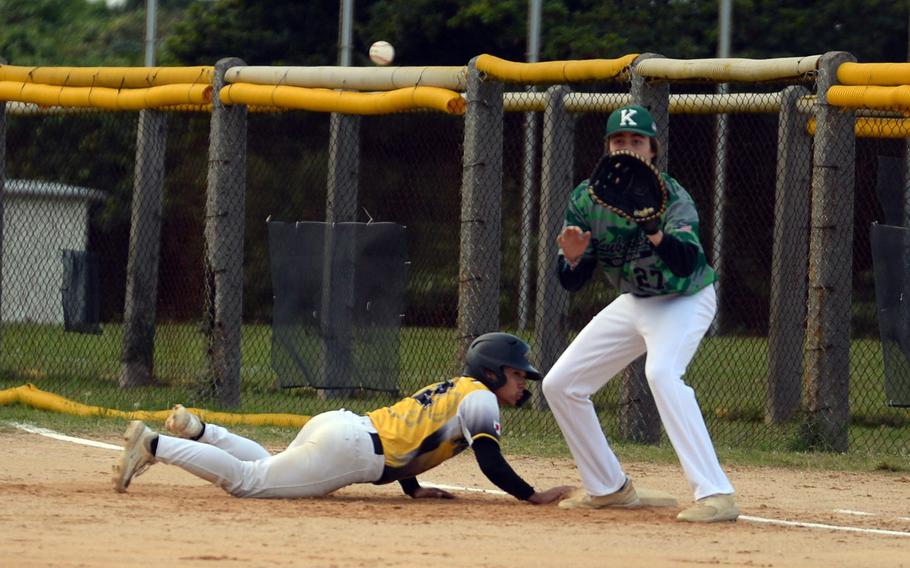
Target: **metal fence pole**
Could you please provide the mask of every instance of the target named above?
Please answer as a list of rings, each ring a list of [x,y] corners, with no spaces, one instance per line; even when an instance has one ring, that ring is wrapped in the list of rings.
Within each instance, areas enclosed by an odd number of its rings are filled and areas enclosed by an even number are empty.
[[[164,175],[165,171],[166,117],[160,110],[144,110],[139,113],[129,249],[126,283],[121,363],[120,386],[126,388],[147,385],[153,383],[156,314]]]
[[[712,246],[711,263],[718,276],[715,286],[717,298],[717,311],[709,331],[713,335],[720,334],[723,330],[722,324],[726,302],[726,295],[723,284],[725,268],[724,244],[726,188],[728,181],[727,167],[729,120],[728,113],[722,112],[716,115],[714,154],[714,169],[713,200],[714,221],[711,228],[712,240]],[[718,94],[726,94],[729,90],[729,86],[726,82],[718,85]]]
[[[623,371],[620,396],[620,411],[619,420],[620,438],[646,444],[658,444],[661,436],[661,421],[645,373],[646,355],[637,359]],[[662,56],[651,54],[644,54],[635,59],[633,66],[631,93],[631,100],[647,108],[658,126],[657,138],[661,150],[657,158],[656,166],[662,171],[666,169],[669,137],[669,87],[667,83],[650,83],[645,81],[643,77],[634,72],[635,65],[645,59]]]
[[[765,423],[777,424],[791,419],[799,408],[801,398],[805,333],[807,263],[812,169],[812,140],[806,129],[807,116],[797,110],[798,101],[810,92],[802,86],[791,86],[782,91],[778,130],[778,147],[772,257],[768,350],[768,371],[765,413]]]
[[[5,210],[5,202],[6,158],[6,145],[7,141],[6,130],[6,102],[0,101],[0,305],[2,305],[3,293],[2,285],[3,277],[3,251],[6,245],[5,240],[5,228],[4,224]],[[2,319],[0,319],[0,352],[2,352],[2,327],[3,329]],[[0,64],[5,64],[6,60],[0,57]]]
[[[469,64],[467,88],[467,107],[465,116],[461,214],[459,285],[459,307],[457,319],[459,338],[458,362],[460,363],[470,342],[479,335],[499,328],[500,263],[502,182],[503,98],[503,84],[497,81],[484,81],[477,70],[475,57]]]
[[[728,181],[727,166],[729,122],[729,113],[721,112],[716,115],[714,153],[714,179],[713,202],[714,222],[712,226],[712,252],[711,263],[719,278],[715,284],[717,312],[708,333],[712,335],[722,333],[722,324],[726,302],[726,294],[723,286],[724,262],[723,246],[725,225],[725,217],[726,188]],[[718,23],[718,41],[717,58],[729,58],[732,26],[732,0],[721,0],[719,4]],[[729,83],[719,83],[716,90],[721,95],[729,93]]]
[[[355,256],[353,239],[344,239],[341,247],[336,244],[337,223],[355,221],[358,197],[360,154],[359,146],[360,126],[360,117],[333,113],[330,118],[330,132],[326,214],[326,231],[322,293],[321,325],[325,356],[323,356],[325,384],[330,387],[349,383],[353,372],[352,360]],[[329,398],[349,395],[349,389],[320,390],[320,395]]]
[[[816,129],[812,185],[811,231],[809,249],[809,274],[806,343],[806,388],[808,416],[804,425],[804,440],[810,447],[846,452],[848,445],[850,350],[852,283],[852,248],[855,164],[854,112],[827,104],[827,90],[836,83],[837,68],[841,63],[856,61],[852,55],[844,52],[827,52],[819,62],[816,109]]]
[[[564,97],[571,91],[568,87],[559,85],[548,88],[546,107],[544,112],[541,167],[540,218],[537,246],[536,305],[534,325],[534,352],[539,370],[545,375],[568,345],[567,322],[569,294],[560,284],[556,271],[557,247],[556,240],[561,229],[573,182],[574,156],[574,118],[566,111]],[[548,407],[544,396],[536,396],[534,400],[537,408],[544,409]]]
[[[219,97],[220,89],[225,86],[225,73],[231,67],[245,65],[239,58],[225,58],[217,62],[215,69],[208,172],[205,229],[207,289],[209,337],[210,386],[213,394],[227,407],[240,404],[242,311],[243,299],[243,247],[246,177],[247,109],[245,105],[224,106]]]
[[[536,184],[536,165],[538,150],[537,134],[539,117],[537,112],[529,111],[524,114],[524,143],[521,208],[521,243],[519,259],[520,265],[518,307],[518,329],[523,331],[527,328],[531,307],[531,283],[533,260],[535,194]],[[527,63],[534,63],[539,61],[541,19],[542,19],[542,0],[530,0],[528,6]],[[537,89],[532,85],[527,87],[527,92],[532,93]]]
[[[538,113],[533,111],[525,112],[524,121],[524,146],[521,201],[521,241],[519,261],[518,329],[523,330],[527,328],[531,310],[531,284],[533,257],[532,250],[534,239],[534,227],[536,176],[538,118]],[[529,87],[527,92],[535,92],[534,87]]]
[[[902,174],[903,188],[902,196],[903,200],[902,207],[900,212],[901,216],[901,221],[900,225],[906,227],[910,227],[910,137],[904,141],[903,160],[903,170]]]

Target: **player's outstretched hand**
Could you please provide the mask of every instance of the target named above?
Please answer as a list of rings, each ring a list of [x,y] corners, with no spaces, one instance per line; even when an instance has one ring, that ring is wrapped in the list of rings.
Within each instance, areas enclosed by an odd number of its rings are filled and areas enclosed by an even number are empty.
[[[416,490],[412,496],[415,499],[455,499],[455,495],[439,488],[427,487],[421,487]]]
[[[576,260],[586,251],[591,239],[591,231],[582,231],[578,226],[568,226],[563,229],[557,238],[557,242],[567,260]]]
[[[559,501],[570,493],[575,490],[574,486],[557,486],[542,492],[535,492],[527,501],[536,505],[544,505]]]

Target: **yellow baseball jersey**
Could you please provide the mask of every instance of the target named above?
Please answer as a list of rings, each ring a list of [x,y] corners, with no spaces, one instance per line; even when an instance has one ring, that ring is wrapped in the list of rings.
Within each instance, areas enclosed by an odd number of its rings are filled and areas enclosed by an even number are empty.
[[[490,437],[498,442],[501,430],[499,406],[495,394],[479,381],[468,376],[431,385],[391,406],[375,410],[367,414],[378,432],[383,446],[385,466],[382,476],[376,483],[381,484],[415,476],[434,467],[464,450],[480,437]]]

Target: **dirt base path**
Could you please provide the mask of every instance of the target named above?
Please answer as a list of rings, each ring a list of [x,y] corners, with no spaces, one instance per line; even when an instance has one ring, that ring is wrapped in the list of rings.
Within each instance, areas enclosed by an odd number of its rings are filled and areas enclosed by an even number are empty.
[[[235,498],[175,467],[158,464],[134,481],[126,495],[113,493],[108,475],[118,453],[26,433],[0,433],[0,558],[9,566],[352,566],[507,567],[670,566],[703,565],[779,567],[808,566],[910,566],[910,478],[901,474],[822,472],[761,468],[728,468],[744,515],[764,519],[796,521],[900,532],[905,536],[781,526],[750,521],[712,525],[683,524],[673,520],[678,509],[583,511],[534,506],[490,493],[460,492],[454,501],[415,501],[401,494],[397,486],[354,485],[326,498],[298,500],[247,500]],[[539,488],[579,482],[573,464],[567,460],[513,458],[514,468]],[[691,497],[677,465],[625,464],[637,485],[668,491],[687,506]],[[470,451],[421,477],[423,481],[473,488],[494,489],[479,471]]]

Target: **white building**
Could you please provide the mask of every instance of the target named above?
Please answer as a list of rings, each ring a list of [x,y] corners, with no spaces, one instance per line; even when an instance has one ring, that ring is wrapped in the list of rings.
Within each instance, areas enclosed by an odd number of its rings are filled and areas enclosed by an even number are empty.
[[[90,203],[105,199],[104,192],[87,188],[37,180],[14,180],[5,181],[2,252],[2,307],[2,321],[62,324],[64,320],[61,290],[63,282],[62,250],[86,251],[88,238],[88,212]]]

